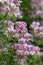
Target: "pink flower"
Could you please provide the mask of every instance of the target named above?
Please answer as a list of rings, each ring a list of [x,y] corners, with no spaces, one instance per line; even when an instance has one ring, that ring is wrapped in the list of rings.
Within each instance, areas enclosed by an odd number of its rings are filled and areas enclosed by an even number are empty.
[[[11,3],[15,1],[13,0],[9,0],[10,3],[11,1]]]
[[[26,39],[24,38],[20,38],[18,41],[18,42],[25,43],[26,43]]]
[[[33,39],[33,35],[29,33],[25,33],[24,36],[24,38],[29,39],[27,40],[32,40]]]
[[[36,15],[43,15],[43,10],[37,10],[36,13]]]
[[[41,24],[39,22],[35,22],[35,21],[31,24],[31,28],[32,26],[34,28],[39,26]]]
[[[36,52],[40,51],[40,48],[37,46],[30,45],[26,44],[23,44],[23,48],[26,50],[31,51],[35,51]]]
[[[11,21],[6,22],[8,23],[8,26],[13,27],[14,27],[14,23]]]
[[[14,44],[13,47],[13,49],[21,49],[21,44]]]
[[[16,22],[16,29],[18,33],[23,31],[24,29],[24,27],[25,29],[27,25],[26,22],[18,21],[20,22]]]
[[[24,56],[24,58],[27,54],[26,51],[21,50],[17,50],[16,53],[18,56]]]
[[[40,48],[37,46],[36,45],[33,49],[33,51],[38,52],[40,51]]]
[[[20,65],[24,65],[24,59],[17,59],[17,61]]]
[[[2,10],[6,11],[10,11],[10,10],[9,6],[4,4],[2,7]]]
[[[18,21],[20,22],[16,22],[16,23],[18,26],[19,27],[23,27],[24,29],[27,25],[26,22]]]

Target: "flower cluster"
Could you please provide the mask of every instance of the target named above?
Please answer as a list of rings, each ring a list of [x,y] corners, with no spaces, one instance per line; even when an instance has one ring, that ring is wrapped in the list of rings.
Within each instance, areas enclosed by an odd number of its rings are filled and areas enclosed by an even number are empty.
[[[4,35],[6,35],[7,38],[8,38],[8,40],[12,39],[13,38],[15,39],[15,42],[13,42],[13,45],[9,43],[7,45],[8,47],[11,46],[11,48],[13,49],[13,52],[15,52],[15,56],[17,56],[17,58],[14,60],[21,64],[20,62],[20,60],[22,60],[25,59],[28,55],[37,55],[39,51],[40,52],[40,48],[38,46],[31,45],[31,42],[30,41],[33,41],[33,35],[29,33],[28,32],[26,27],[27,26],[26,22],[20,21],[19,22],[18,21],[14,23],[12,21],[4,21],[5,22],[1,21],[0,23],[1,23],[1,26],[0,27],[3,27],[3,29],[0,30],[0,32],[3,32]],[[8,50],[6,46],[4,47],[4,46],[2,47],[3,48],[3,50],[5,49],[5,54],[9,54]],[[35,26],[39,26],[39,23],[38,22],[37,23],[36,22],[32,24],[31,26],[35,27]],[[24,63],[26,60],[23,61]],[[2,23],[4,23],[2,24]],[[4,24],[4,25],[3,25]],[[2,42],[3,43],[3,42]],[[7,50],[6,50],[7,49]],[[19,61],[18,60],[19,60]],[[22,61],[21,62],[22,62]]]
[[[30,11],[32,16],[34,15],[34,17],[37,16],[43,17],[43,0],[31,0],[31,3],[32,11]]]
[[[16,19],[16,23],[14,19],[13,22],[11,17],[14,17],[15,19],[19,17],[20,19],[21,17],[21,15],[22,13],[19,8],[21,1],[19,0],[0,0],[0,5],[1,3],[0,8],[0,10],[1,14],[0,12],[1,16],[3,13],[4,17],[2,15],[2,18],[0,20],[0,57],[4,57],[0,60],[2,60],[1,63],[3,63],[5,65],[9,65],[11,62],[11,65],[12,65],[12,61],[13,63],[16,62],[17,62],[21,65],[25,65],[23,64],[27,65],[24,63],[26,63],[29,56],[33,56],[31,57],[35,56],[39,57],[43,57],[43,52],[41,52],[41,48],[40,47],[36,45],[36,46],[32,44],[34,41],[35,36],[38,37],[38,41],[36,40],[35,40],[37,43],[37,45],[40,41],[42,44],[43,40],[43,27],[42,25],[41,27],[39,22],[35,22],[35,21],[31,24],[29,28],[33,28],[31,30],[33,31],[28,30],[30,31],[28,33],[27,26],[26,22],[22,21],[17,21]],[[39,1],[36,2],[35,0],[34,1],[32,0],[32,3],[33,3],[34,2],[39,3]],[[38,6],[36,7],[35,5],[36,9],[37,9],[41,7],[40,5],[40,7]],[[33,4],[32,4],[33,8],[34,8]],[[8,19],[5,18],[8,17]],[[9,19],[10,17],[11,19],[12,20]]]
[[[6,14],[8,16],[13,17],[11,16],[20,17],[23,15],[21,15],[22,13],[19,8],[20,4],[22,1],[18,0],[2,0],[0,1],[1,5],[0,7],[1,13],[5,15]]]
[[[37,36],[40,36],[38,37],[43,38],[43,27],[42,25],[41,27],[39,22],[35,22],[35,20],[31,25],[31,26],[34,30],[34,34]]]

